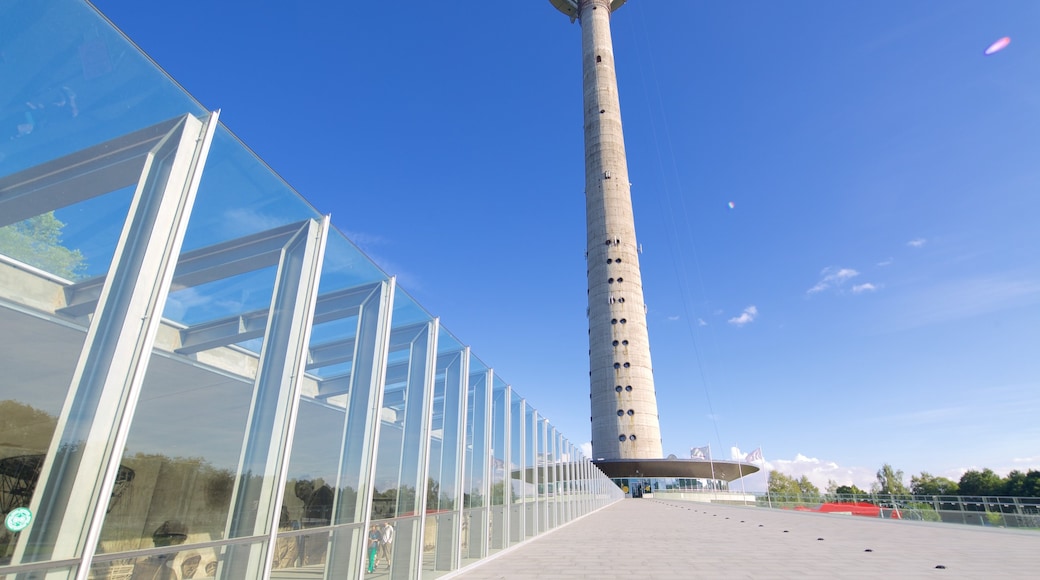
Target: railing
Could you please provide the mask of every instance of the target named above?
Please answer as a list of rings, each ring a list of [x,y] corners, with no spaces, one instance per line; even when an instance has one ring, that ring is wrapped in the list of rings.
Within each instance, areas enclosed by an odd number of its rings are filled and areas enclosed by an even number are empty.
[[[760,507],[806,511],[853,514],[861,516],[918,521],[925,521],[1040,530],[1040,498],[1032,497],[970,496],[923,496],[878,494],[854,495],[832,494],[810,495],[791,495],[767,493],[756,493],[756,505]]]

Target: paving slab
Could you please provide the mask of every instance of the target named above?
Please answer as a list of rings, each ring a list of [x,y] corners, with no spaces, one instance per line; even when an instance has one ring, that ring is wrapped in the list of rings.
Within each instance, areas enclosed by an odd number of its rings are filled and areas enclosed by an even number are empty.
[[[768,579],[863,578],[1040,578],[1040,531],[872,518],[867,517],[651,499],[626,499],[460,571],[451,577],[465,580],[528,579],[738,578]]]

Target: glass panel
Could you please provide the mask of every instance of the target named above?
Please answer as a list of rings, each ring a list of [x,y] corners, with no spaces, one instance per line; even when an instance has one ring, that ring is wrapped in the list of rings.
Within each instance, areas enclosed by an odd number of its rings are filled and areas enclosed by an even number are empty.
[[[578,498],[576,490],[576,462],[577,458],[574,446],[567,440],[568,452],[568,459],[565,464],[568,500],[568,522],[573,520],[578,516],[577,505]]]
[[[352,532],[339,531],[329,539],[304,542],[301,566],[322,575],[335,558],[345,563],[340,573],[358,569],[365,556],[366,534],[362,524],[366,515],[358,501],[367,490],[376,415],[368,412],[374,390],[370,382],[375,365],[384,365],[383,347],[379,344],[381,298],[386,277],[340,232],[332,230],[327,245],[305,379],[284,492],[281,530],[306,529],[330,526],[335,521],[359,524],[348,528]],[[330,545],[340,552],[335,555],[327,553]]]
[[[134,475],[132,501],[107,515],[97,552],[104,553],[150,547],[153,531],[170,522],[187,530],[188,541],[209,541],[226,537],[229,502],[236,488],[248,482],[255,486],[276,475],[239,464],[264,334],[268,321],[276,270],[275,265],[225,278],[215,273],[197,287],[182,283],[166,302],[165,323],[156,347],[169,352],[154,357],[145,379],[121,463]],[[211,148],[211,157],[217,167],[234,167],[234,160],[256,160],[222,129],[223,139]],[[298,201],[296,194],[286,188],[247,189],[248,183],[240,183],[236,195],[253,196],[254,204],[262,207],[272,197]],[[316,215],[307,204],[294,203],[295,211],[284,205],[282,219],[296,222]],[[198,194],[201,202],[227,194],[212,184],[222,173],[206,171],[211,186]],[[255,534],[252,524],[233,527],[229,537]],[[207,216],[206,212],[195,212],[188,226],[198,231],[197,216]],[[267,456],[267,442],[253,452]],[[193,342],[195,336],[209,336],[211,342]],[[277,396],[276,390],[264,389],[265,397]],[[254,181],[262,181],[264,176],[254,169]],[[275,349],[266,356],[284,357]],[[242,230],[244,236],[257,232]],[[261,519],[262,529],[269,527]]]
[[[544,475],[544,486],[546,498],[546,506],[545,510],[546,518],[546,530],[551,529],[557,526],[557,506],[556,479],[557,458],[556,454],[557,434],[556,429],[546,421],[546,445]]]
[[[525,536],[523,503],[525,494],[523,474],[524,468],[524,420],[525,416],[523,400],[518,394],[510,389],[510,450],[509,457],[510,489],[509,540],[511,544],[521,541]]]
[[[120,559],[96,561],[90,567],[88,578],[92,580],[132,580],[138,578],[216,578],[220,559],[220,548],[211,547],[196,549],[181,546],[182,540],[175,534],[164,536],[156,535],[155,547],[176,546],[176,549],[139,556],[129,554]]]
[[[469,377],[466,389],[465,449],[464,502],[466,508],[480,507],[486,505],[485,492],[488,448],[487,433],[489,419],[487,411],[488,403],[488,368],[478,359],[470,355],[469,366]]]
[[[509,391],[507,385],[497,376],[493,376],[492,395],[492,416],[491,433],[492,455],[491,476],[491,503],[492,507],[490,515],[491,540],[489,550],[493,552],[503,548],[508,544],[508,510],[507,505],[512,501],[506,497],[509,486],[508,464],[509,436],[508,424],[509,412]]]
[[[0,494],[0,517],[5,517],[12,509],[29,506],[40,478],[40,469],[55,431],[62,404],[65,400],[85,337],[85,329],[49,313],[24,306],[16,302],[0,301],[0,327],[10,339],[0,353],[0,418],[0,478],[4,482]],[[0,292],[6,298],[13,298],[8,280],[17,288],[30,289],[35,296],[24,296],[34,300],[45,296],[62,297],[61,284],[12,267],[0,261]],[[0,534],[0,565],[10,564],[18,534],[4,532]]]
[[[539,432],[540,424],[537,413],[530,405],[525,403],[524,418],[525,431],[524,436],[524,466],[522,472],[525,509],[525,536],[530,537],[538,534],[537,476]]]
[[[487,434],[490,426],[488,411],[489,396],[488,368],[475,357],[470,356],[467,392],[465,435],[464,504],[466,511],[464,515],[461,545],[462,565],[483,557],[486,553],[489,533],[487,499],[487,475],[489,447]]]
[[[393,322],[380,418],[381,423],[378,440],[371,516],[372,520],[394,520],[378,523],[380,532],[392,533],[396,559],[390,571],[391,578],[414,578],[417,574],[415,556],[419,550],[419,517],[423,490],[427,489],[427,502],[437,504],[438,490],[427,486],[422,473],[425,465],[431,402],[430,397],[434,384],[436,328],[431,317],[403,292],[398,291],[395,296]],[[389,554],[380,553],[376,559],[389,561]],[[391,523],[393,531],[385,531],[386,523]]]
[[[459,499],[461,490],[458,481],[461,453],[461,436],[462,406],[466,402],[462,396],[465,388],[465,369],[468,352],[459,340],[442,328],[438,340],[438,352],[431,427],[429,471],[427,486],[426,522],[423,550],[423,578],[434,578],[454,569],[454,555],[457,544]]]
[[[123,484],[105,520],[97,552],[106,553],[151,548],[161,529],[173,526],[186,535],[186,544],[223,539],[233,490],[252,393],[252,377],[230,374],[224,369],[203,366],[178,358],[155,354],[152,358],[142,389],[135,416],[121,462]],[[251,358],[244,353],[236,353],[243,358]]]
[[[397,315],[400,311],[418,306],[400,290],[395,296],[394,321],[380,417],[381,423],[378,442],[372,511],[372,519],[385,519],[418,514],[420,498],[416,490],[423,490],[425,482],[421,481],[421,456],[425,446],[421,444],[426,433],[425,400],[427,381],[432,379],[427,372],[430,356],[429,348],[434,340],[430,323],[431,318],[417,324],[408,321],[398,323],[407,317]]]
[[[4,38],[4,52],[8,55],[4,62],[5,80],[0,87],[0,107],[3,131],[0,135],[0,177],[50,160],[185,113],[206,114],[205,110],[87,4],[77,0],[55,0],[47,2],[5,2],[0,5],[0,38]]]
[[[330,535],[330,531],[310,532],[291,527],[299,523],[292,522],[282,525],[283,532],[279,533],[275,545],[272,568],[270,578],[274,579],[315,578],[323,578]]]

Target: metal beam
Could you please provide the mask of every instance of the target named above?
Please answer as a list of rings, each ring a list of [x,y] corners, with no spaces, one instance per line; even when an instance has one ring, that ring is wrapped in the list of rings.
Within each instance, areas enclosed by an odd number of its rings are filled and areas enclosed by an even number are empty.
[[[195,286],[276,265],[282,248],[303,226],[304,221],[291,224],[184,253],[178,261],[171,287],[173,291]],[[66,306],[57,310],[59,314],[76,317],[88,314],[95,309],[105,276],[98,276],[65,287]]]
[[[241,342],[261,336],[267,323],[268,310],[259,310],[195,325],[181,331],[181,347],[175,350],[179,354],[190,354],[209,349]],[[313,324],[321,323],[357,315],[362,304],[380,287],[379,283],[374,283],[329,293],[318,297]]]
[[[13,174],[0,179],[0,227],[8,225],[136,184],[140,177],[150,151],[183,121],[183,117],[177,117]]]

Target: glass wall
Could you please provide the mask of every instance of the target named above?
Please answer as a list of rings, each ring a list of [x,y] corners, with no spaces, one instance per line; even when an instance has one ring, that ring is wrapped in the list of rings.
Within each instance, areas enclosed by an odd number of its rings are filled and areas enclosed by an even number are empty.
[[[76,0],[0,3],[5,75],[0,92],[0,285],[0,325],[8,338],[0,363],[0,515],[17,524],[0,529],[0,577],[25,573],[98,578],[291,578],[437,577],[622,497],[619,492],[590,502],[579,492],[573,450],[536,411],[259,158],[84,1]]]
[[[489,548],[490,534],[489,520],[490,470],[491,449],[489,443],[491,432],[491,394],[492,376],[488,367],[475,357],[469,357],[469,377],[466,389],[463,487],[463,524],[461,542],[461,565],[466,565],[486,556]]]
[[[520,395],[510,389],[509,418],[509,461],[508,466],[510,483],[508,500],[509,506],[509,544],[516,544],[525,538],[524,516],[525,488],[524,470],[525,466],[525,435],[526,431],[524,422],[526,405]]]
[[[493,375],[491,435],[492,448],[490,477],[491,481],[490,539],[489,552],[495,552],[509,546],[509,525],[511,479],[509,466],[510,430],[509,426],[510,408],[510,392],[505,382],[496,375]]]

